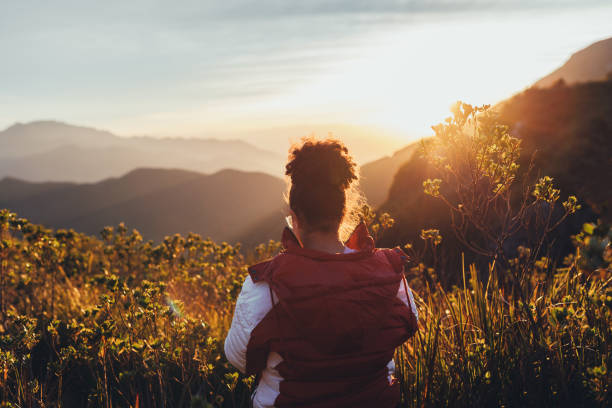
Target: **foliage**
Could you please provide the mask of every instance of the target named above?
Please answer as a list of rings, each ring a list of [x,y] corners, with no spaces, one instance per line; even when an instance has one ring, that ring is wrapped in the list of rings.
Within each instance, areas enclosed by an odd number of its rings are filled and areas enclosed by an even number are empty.
[[[128,233],[124,226],[105,230],[103,242],[71,231],[49,231],[3,210],[1,214],[2,236],[2,292],[4,305],[0,341],[0,365],[5,375],[0,385],[3,401],[18,406],[203,406],[246,406],[253,379],[240,376],[226,361],[222,353],[222,343],[245,272],[245,261],[236,248],[225,244],[218,245],[194,235],[169,237],[158,247],[142,241],[136,232]],[[606,404],[609,400],[612,291],[609,287],[609,269],[598,279],[581,268],[583,254],[572,258],[571,266],[557,270],[551,280],[535,273],[532,278],[540,280],[529,297],[528,307],[541,329],[535,339],[530,333],[524,310],[505,296],[493,273],[485,286],[471,267],[464,288],[445,291],[436,281],[434,271],[418,264],[407,274],[414,288],[421,316],[418,336],[398,350],[398,373],[404,390],[404,406],[487,405],[521,406],[542,403]],[[251,262],[279,251],[278,243],[272,242],[258,247]],[[371,212],[370,224],[390,225],[389,215],[377,217]],[[434,231],[423,231],[423,239],[432,241],[432,249],[439,235]],[[422,268],[430,270],[429,280],[422,280]]]
[[[114,406],[245,406],[252,379],[241,377],[225,360],[222,353],[222,341],[231,320],[233,306],[246,272],[245,262],[238,248],[224,243],[220,245],[196,235],[167,237],[158,247],[144,241],[136,231],[131,232],[123,225],[105,229],[100,240],[70,231],[49,231],[4,210],[0,212],[2,323],[0,330],[0,369],[4,374],[0,387],[3,402],[22,407],[58,405],[107,407]],[[257,252],[266,256],[269,249],[262,245]]]
[[[542,177],[532,186],[525,184],[517,197],[515,186],[519,180],[519,160],[521,153],[520,140],[510,135],[508,127],[500,123],[495,112],[488,106],[476,107],[458,101],[453,110],[453,116],[448,118],[445,122],[432,127],[435,133],[433,141],[423,145],[428,159],[439,172],[442,178],[428,179],[423,182],[425,193],[439,199],[446,204],[450,212],[453,229],[460,241],[470,250],[478,254],[503,260],[508,254],[506,244],[515,235],[526,229],[537,231],[535,249],[532,253],[533,257],[539,257],[544,237],[558,226],[567,216],[576,212],[580,207],[575,196],[571,196],[561,204],[565,212],[555,218],[556,203],[560,197],[560,190],[554,187],[553,180],[547,176]],[[524,182],[528,181],[528,174],[523,176]]]
[[[547,279],[533,270],[534,289],[528,296],[526,307],[505,295],[493,272],[486,283],[482,283],[474,266],[462,271],[463,287],[446,290],[440,286],[423,285],[417,293],[417,303],[420,315],[420,328],[414,340],[405,344],[398,350],[396,359],[404,395],[403,406],[417,407],[428,406],[609,406],[611,377],[609,369],[612,363],[612,290],[610,286],[610,269],[602,279],[596,275],[589,276],[574,263],[570,267],[557,269],[552,278]],[[419,272],[414,269],[411,273],[413,286],[418,287]],[[539,329],[534,333],[530,324],[532,318]]]
[[[610,343],[612,338],[610,307],[604,305],[610,299],[610,230],[602,225],[585,224],[583,232],[575,237],[576,255],[566,258],[566,268],[555,268],[551,259],[541,255],[545,237],[580,207],[575,196],[570,196],[562,204],[562,213],[555,218],[560,193],[549,176],[540,177],[531,187],[527,183],[529,171],[523,174],[522,197],[514,199],[519,173],[520,141],[510,135],[488,106],[478,107],[458,102],[451,117],[442,124],[433,127],[436,134],[434,141],[424,146],[429,160],[438,170],[442,178],[424,180],[424,192],[444,202],[450,211],[454,233],[467,248],[490,259],[486,285],[482,281],[474,265],[470,266],[467,280],[465,266],[461,268],[463,287],[446,290],[431,278],[421,264],[412,270],[413,282],[419,278],[427,284],[421,286],[423,327],[412,346],[404,345],[399,353],[407,405],[548,406],[609,404],[609,375],[606,368],[611,364]],[[522,229],[538,229],[534,247],[519,247],[514,258],[506,250],[506,242]],[[423,230],[422,239],[431,239],[432,230]],[[599,275],[590,273],[597,268]]]
[[[510,206],[519,177],[517,161],[521,146],[485,109],[459,104],[454,117],[436,129],[439,145],[429,146],[433,161],[441,169],[440,178],[424,181],[427,193],[447,203],[459,229],[457,234],[491,260],[488,271],[480,271],[473,265],[455,266],[462,284],[445,290],[438,279],[438,250],[446,241],[437,228],[421,229],[420,236],[425,243],[418,251],[411,243],[403,245],[414,261],[406,274],[415,295],[420,317],[417,335],[398,349],[396,356],[397,375],[402,389],[402,407],[453,406],[609,406],[612,359],[611,229],[605,224],[585,224],[582,232],[572,237],[577,250],[560,266],[536,247],[522,246],[511,256],[504,245],[517,227],[542,209],[544,216],[539,218],[543,236],[578,207],[577,199],[570,197],[559,207],[560,193],[550,178],[542,177],[521,194],[519,211]],[[281,247],[277,241],[260,245],[246,257],[239,247],[211,241],[196,235],[166,237],[160,245],[144,241],[137,231],[129,231],[125,225],[104,228],[99,239],[67,230],[50,231],[3,209],[0,213],[0,404],[9,407],[247,407],[254,378],[242,376],[227,362],[222,351],[236,299],[247,271],[247,265],[274,255]],[[377,214],[366,206],[361,213],[376,238],[396,223],[390,213]],[[490,211],[502,222],[492,222],[485,212]],[[472,239],[475,230],[480,239]]]
[[[590,223],[584,224],[581,232],[574,237],[575,244],[577,248],[577,253],[568,257],[565,261],[566,264],[571,264],[572,260],[578,263],[582,269],[589,271],[598,271],[603,274],[607,270],[611,268],[612,260],[612,226],[600,222],[599,224]]]
[[[539,254],[560,262],[562,258],[573,251],[571,235],[578,233],[583,223],[596,223],[598,218],[607,223],[612,221],[610,214],[612,189],[607,188],[612,170],[612,105],[611,101],[612,81],[575,84],[562,88],[530,88],[493,107],[499,112],[498,122],[509,127],[510,135],[520,140],[520,152],[519,167],[513,189],[515,211],[523,197],[523,184],[533,186],[541,176],[550,176],[554,181],[554,187],[560,190],[560,197],[553,217],[557,220],[564,210],[561,204],[571,194],[577,195],[582,209],[567,219],[549,235]],[[457,239],[451,226],[448,207],[440,200],[424,193],[422,184],[425,179],[440,180],[440,192],[452,196],[454,185],[443,180],[445,176],[419,154],[412,154],[403,158],[385,202],[378,210],[391,213],[396,222],[394,227],[381,237],[383,246],[390,246],[405,242],[413,242],[416,248],[420,247],[420,230],[431,228],[439,229],[445,241],[437,250],[440,256],[438,274],[446,288],[453,284],[460,285],[461,276],[456,267],[461,264],[461,253],[465,252],[466,263],[477,262],[481,278],[486,278],[487,269],[486,255],[476,255]],[[527,242],[526,234],[532,232],[530,227],[506,240],[505,252],[514,258],[518,246],[525,246],[535,250],[536,246]],[[475,243],[483,245],[488,252],[495,247],[495,240],[481,239],[478,233],[468,235]],[[530,214],[546,210],[548,203],[541,201]],[[496,219],[489,219],[495,231],[499,231],[495,225]],[[522,176],[530,170],[532,175],[527,180]],[[534,196],[528,191],[528,201],[535,200]],[[538,236],[540,228],[533,228],[534,234]]]

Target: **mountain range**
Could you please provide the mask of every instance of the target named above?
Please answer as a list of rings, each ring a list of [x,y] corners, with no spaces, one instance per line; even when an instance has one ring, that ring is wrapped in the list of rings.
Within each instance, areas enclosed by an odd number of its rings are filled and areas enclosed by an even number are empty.
[[[122,138],[108,132],[50,121],[14,125],[0,133],[0,178],[0,208],[6,207],[37,223],[95,234],[105,226],[125,222],[129,227],[138,229],[146,239],[160,240],[168,234],[195,232],[216,240],[239,241],[251,245],[278,238],[282,225],[284,181],[280,179],[284,158],[278,151],[266,150],[241,140]],[[573,55],[566,64],[525,91],[497,105],[502,120],[510,126],[513,134],[523,140],[524,159],[538,151],[536,167],[544,174],[554,177],[563,192],[577,195],[586,208],[577,222],[599,216],[610,221],[612,165],[612,81],[603,80],[612,59],[612,38],[595,44]],[[418,234],[422,228],[436,227],[449,237],[448,213],[435,201],[422,193],[422,181],[429,176],[429,168],[419,154],[419,141],[397,150],[394,154],[361,165],[361,187],[370,203],[381,211],[389,211],[398,222],[382,239],[385,245],[419,241]]]
[[[53,121],[39,121],[25,124],[16,124],[0,132],[0,177],[9,176],[31,181],[53,181],[96,182],[109,177],[118,177],[134,169],[146,167],[167,168],[179,168],[204,173],[210,173],[229,168],[245,171],[255,171],[278,175],[282,174],[284,156],[254,146],[242,140],[235,140],[135,137],[119,137],[110,132]]]
[[[507,122],[514,127],[516,133],[526,123],[522,120],[528,118],[531,123],[538,123],[545,128],[535,132],[525,129],[524,143],[530,144],[526,149],[530,152],[543,146],[551,146],[557,134],[550,135],[554,120],[557,124],[554,131],[567,134],[577,132],[576,126],[582,126],[591,121],[599,123],[597,118],[606,118],[606,110],[612,97],[605,85],[593,85],[599,90],[588,96],[588,86],[575,94],[569,95],[571,87],[566,86],[584,82],[606,82],[612,70],[612,37],[595,43],[573,54],[565,64],[535,83],[526,91],[498,104],[495,108],[504,112]],[[381,206],[388,199],[396,177],[399,185],[406,174],[397,173],[401,166],[410,160],[417,161],[418,149],[421,141],[409,144],[391,155],[366,164],[361,168],[362,188],[369,202],[376,207]],[[558,94],[545,91],[555,85],[559,87]],[[604,138],[601,142],[604,147],[610,146],[612,140]],[[543,89],[541,93],[536,92],[537,88]],[[539,95],[542,100],[537,100],[535,95]],[[559,162],[561,166],[566,166],[565,162]],[[579,187],[578,183],[573,184]]]
[[[282,196],[285,186],[282,180],[267,174],[232,170],[223,170],[210,175],[182,170],[160,169],[138,169],[118,178],[111,178],[95,183],[36,183],[7,178],[0,181],[0,208],[8,208],[26,218],[49,227],[68,228],[94,235],[98,234],[104,226],[115,226],[124,221],[129,228],[135,228],[147,239],[159,241],[169,234],[194,232],[216,240],[252,244],[278,238],[281,230],[280,220],[262,229],[254,228],[263,222],[272,219],[282,220]]]

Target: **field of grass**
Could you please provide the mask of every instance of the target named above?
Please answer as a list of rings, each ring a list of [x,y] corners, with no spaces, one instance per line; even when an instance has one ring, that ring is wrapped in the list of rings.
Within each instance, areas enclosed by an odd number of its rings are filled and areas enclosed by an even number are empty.
[[[574,197],[557,204],[560,195],[549,178],[540,178],[515,210],[512,206],[520,143],[508,136],[507,130],[488,120],[468,137],[459,130],[485,110],[462,105],[451,120],[435,129],[442,148],[434,152],[434,162],[444,170],[439,179],[425,180],[425,192],[448,203],[452,216],[466,221],[456,232],[470,250],[489,260],[487,271],[459,263],[453,271],[460,285],[444,285],[437,277],[436,263],[428,264],[422,259],[435,259],[436,248],[444,240],[434,228],[420,233],[429,255],[405,245],[414,262],[406,274],[416,298],[420,319],[418,333],[396,351],[396,363],[404,407],[484,406],[525,407],[537,406],[600,407],[611,406],[612,328],[612,248],[612,230],[605,224],[585,224],[582,232],[574,237],[575,251],[563,260],[547,259],[541,249],[543,240],[506,254],[505,242],[519,227],[532,226],[542,219],[544,234],[549,234],[560,221],[579,208]],[[196,235],[168,237],[158,245],[143,240],[139,233],[121,225],[104,229],[101,239],[67,230],[52,231],[24,220],[7,210],[0,210],[0,407],[247,407],[254,378],[241,376],[223,356],[223,342],[248,265],[274,255],[281,248],[277,242],[263,244],[246,254],[238,247],[213,242]],[[394,223],[388,213],[377,217],[368,210],[362,213],[376,237]],[[458,191],[449,196],[444,185],[451,181]],[[544,216],[533,221],[533,210],[544,208]],[[558,207],[565,211],[558,217],[552,217]],[[493,223],[485,220],[492,214],[497,214]]]
[[[0,397],[4,406],[27,407],[47,406],[140,407],[244,407],[254,379],[241,376],[225,360],[221,347],[233,313],[233,305],[246,272],[246,264],[276,253],[279,244],[261,245],[248,260],[235,247],[204,240],[200,236],[169,237],[158,247],[143,241],[139,235],[123,227],[105,229],[103,241],[69,231],[49,231],[5,211],[0,212],[1,258]],[[610,238],[610,232],[587,226],[575,255],[567,267],[552,269],[540,264],[531,274],[526,309],[501,288],[494,272],[483,282],[474,267],[458,268],[465,285],[447,290],[422,278],[423,266],[417,266],[408,274],[417,298],[420,315],[420,331],[397,352],[398,375],[402,385],[404,406],[609,406],[612,329],[612,293],[609,268],[588,268],[589,248]]]

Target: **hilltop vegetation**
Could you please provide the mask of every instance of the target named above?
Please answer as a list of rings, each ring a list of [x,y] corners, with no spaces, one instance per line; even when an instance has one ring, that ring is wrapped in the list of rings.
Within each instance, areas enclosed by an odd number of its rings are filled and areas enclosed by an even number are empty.
[[[247,407],[254,379],[241,376],[224,360],[222,345],[248,265],[279,252],[279,243],[260,244],[250,257],[245,257],[237,247],[206,240],[195,234],[169,236],[158,245],[143,241],[139,233],[123,226],[105,228],[100,239],[66,230],[53,231],[32,224],[5,210],[0,212],[0,369],[6,374],[0,381],[0,397],[4,406],[25,407],[60,406],[119,407]],[[406,274],[415,295],[420,317],[418,334],[396,352],[397,371],[402,389],[402,407],[479,406],[609,406],[612,358],[612,247],[612,230],[604,224],[585,224],[581,233],[573,237],[575,252],[561,263],[547,258],[538,247],[523,247],[515,257],[505,253],[505,228],[479,224],[483,217],[467,214],[469,223],[483,227],[479,234],[494,232],[487,271],[459,263],[452,268],[461,284],[445,290],[439,278],[439,248],[444,239],[435,228],[420,231],[425,249],[406,243],[412,262]],[[444,189],[463,169],[464,160],[476,157],[480,170],[470,175],[480,182],[459,181],[462,193],[501,202],[516,194],[510,186],[519,182],[520,142],[508,134],[506,127],[484,115],[478,132],[462,134],[461,129],[485,111],[462,104],[451,121],[437,128],[437,151],[426,163],[438,169],[441,179],[421,180],[421,188],[434,200],[462,211],[474,211],[480,200],[457,202]],[[570,196],[564,202],[549,178],[544,178],[529,186],[527,207],[542,212],[553,224],[577,211],[579,204]],[[367,206],[361,214],[375,236],[380,236],[396,222],[387,214],[376,216]],[[553,209],[556,202],[564,209],[559,218]],[[531,213],[525,211],[512,215],[527,220]]]
[[[559,86],[547,89],[530,89],[510,99],[497,107],[500,122],[510,127],[510,133],[521,140],[521,149],[518,163],[523,175],[529,168],[533,157],[533,170],[530,176],[532,180],[540,175],[548,175],[553,178],[563,194],[577,194],[583,209],[565,222],[554,236],[557,257],[572,250],[570,235],[578,233],[584,222],[594,222],[599,218],[606,222],[611,221],[610,204],[612,197],[609,178],[612,173],[612,80],[567,86]],[[452,231],[448,210],[441,202],[424,194],[422,186],[423,179],[439,177],[438,173],[423,156],[422,150],[412,155],[400,168],[395,176],[386,201],[379,210],[391,213],[397,222],[381,239],[386,246],[401,242],[418,242],[421,229],[433,227],[439,229],[445,238],[445,245],[440,249],[442,261],[449,265],[439,265],[442,270],[451,269],[461,260],[461,251],[466,249],[456,240]],[[516,236],[511,246],[515,248],[529,241],[528,230],[523,235]]]
[[[143,242],[137,232],[130,232],[123,226],[105,229],[102,240],[65,230],[49,231],[4,211],[0,214],[2,274],[1,289],[0,368],[7,374],[0,384],[3,406],[28,407],[53,406],[128,407],[246,407],[254,379],[241,376],[227,363],[222,352],[224,337],[229,327],[234,303],[246,273],[246,265],[276,253],[279,244],[260,245],[253,259],[245,259],[237,247],[215,244],[196,235],[168,237],[159,247]],[[527,293],[531,318],[513,295],[505,291],[494,276],[487,282],[480,282],[476,269],[463,270],[464,288],[445,291],[438,283],[430,287],[418,265],[409,274],[421,315],[419,334],[400,349],[396,357],[403,393],[403,406],[494,405],[517,406],[609,406],[612,328],[612,290],[609,286],[610,269],[593,274],[588,257],[580,254],[570,266],[548,274],[541,265],[528,270],[527,281],[532,289]],[[589,239],[612,239],[612,231],[587,229],[578,244],[588,246]],[[538,330],[534,333],[528,319],[536,319]]]

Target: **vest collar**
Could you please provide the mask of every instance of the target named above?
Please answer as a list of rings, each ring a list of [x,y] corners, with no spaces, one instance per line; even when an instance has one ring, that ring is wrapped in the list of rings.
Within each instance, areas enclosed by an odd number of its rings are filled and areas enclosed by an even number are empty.
[[[353,231],[349,237],[345,244],[347,247],[356,251],[351,253],[334,254],[307,248],[302,247],[296,236],[290,228],[286,227],[283,231],[281,242],[285,252],[305,256],[310,258],[326,260],[344,260],[357,259],[370,254],[374,251],[375,246],[373,238],[369,233],[365,223],[362,220]]]

